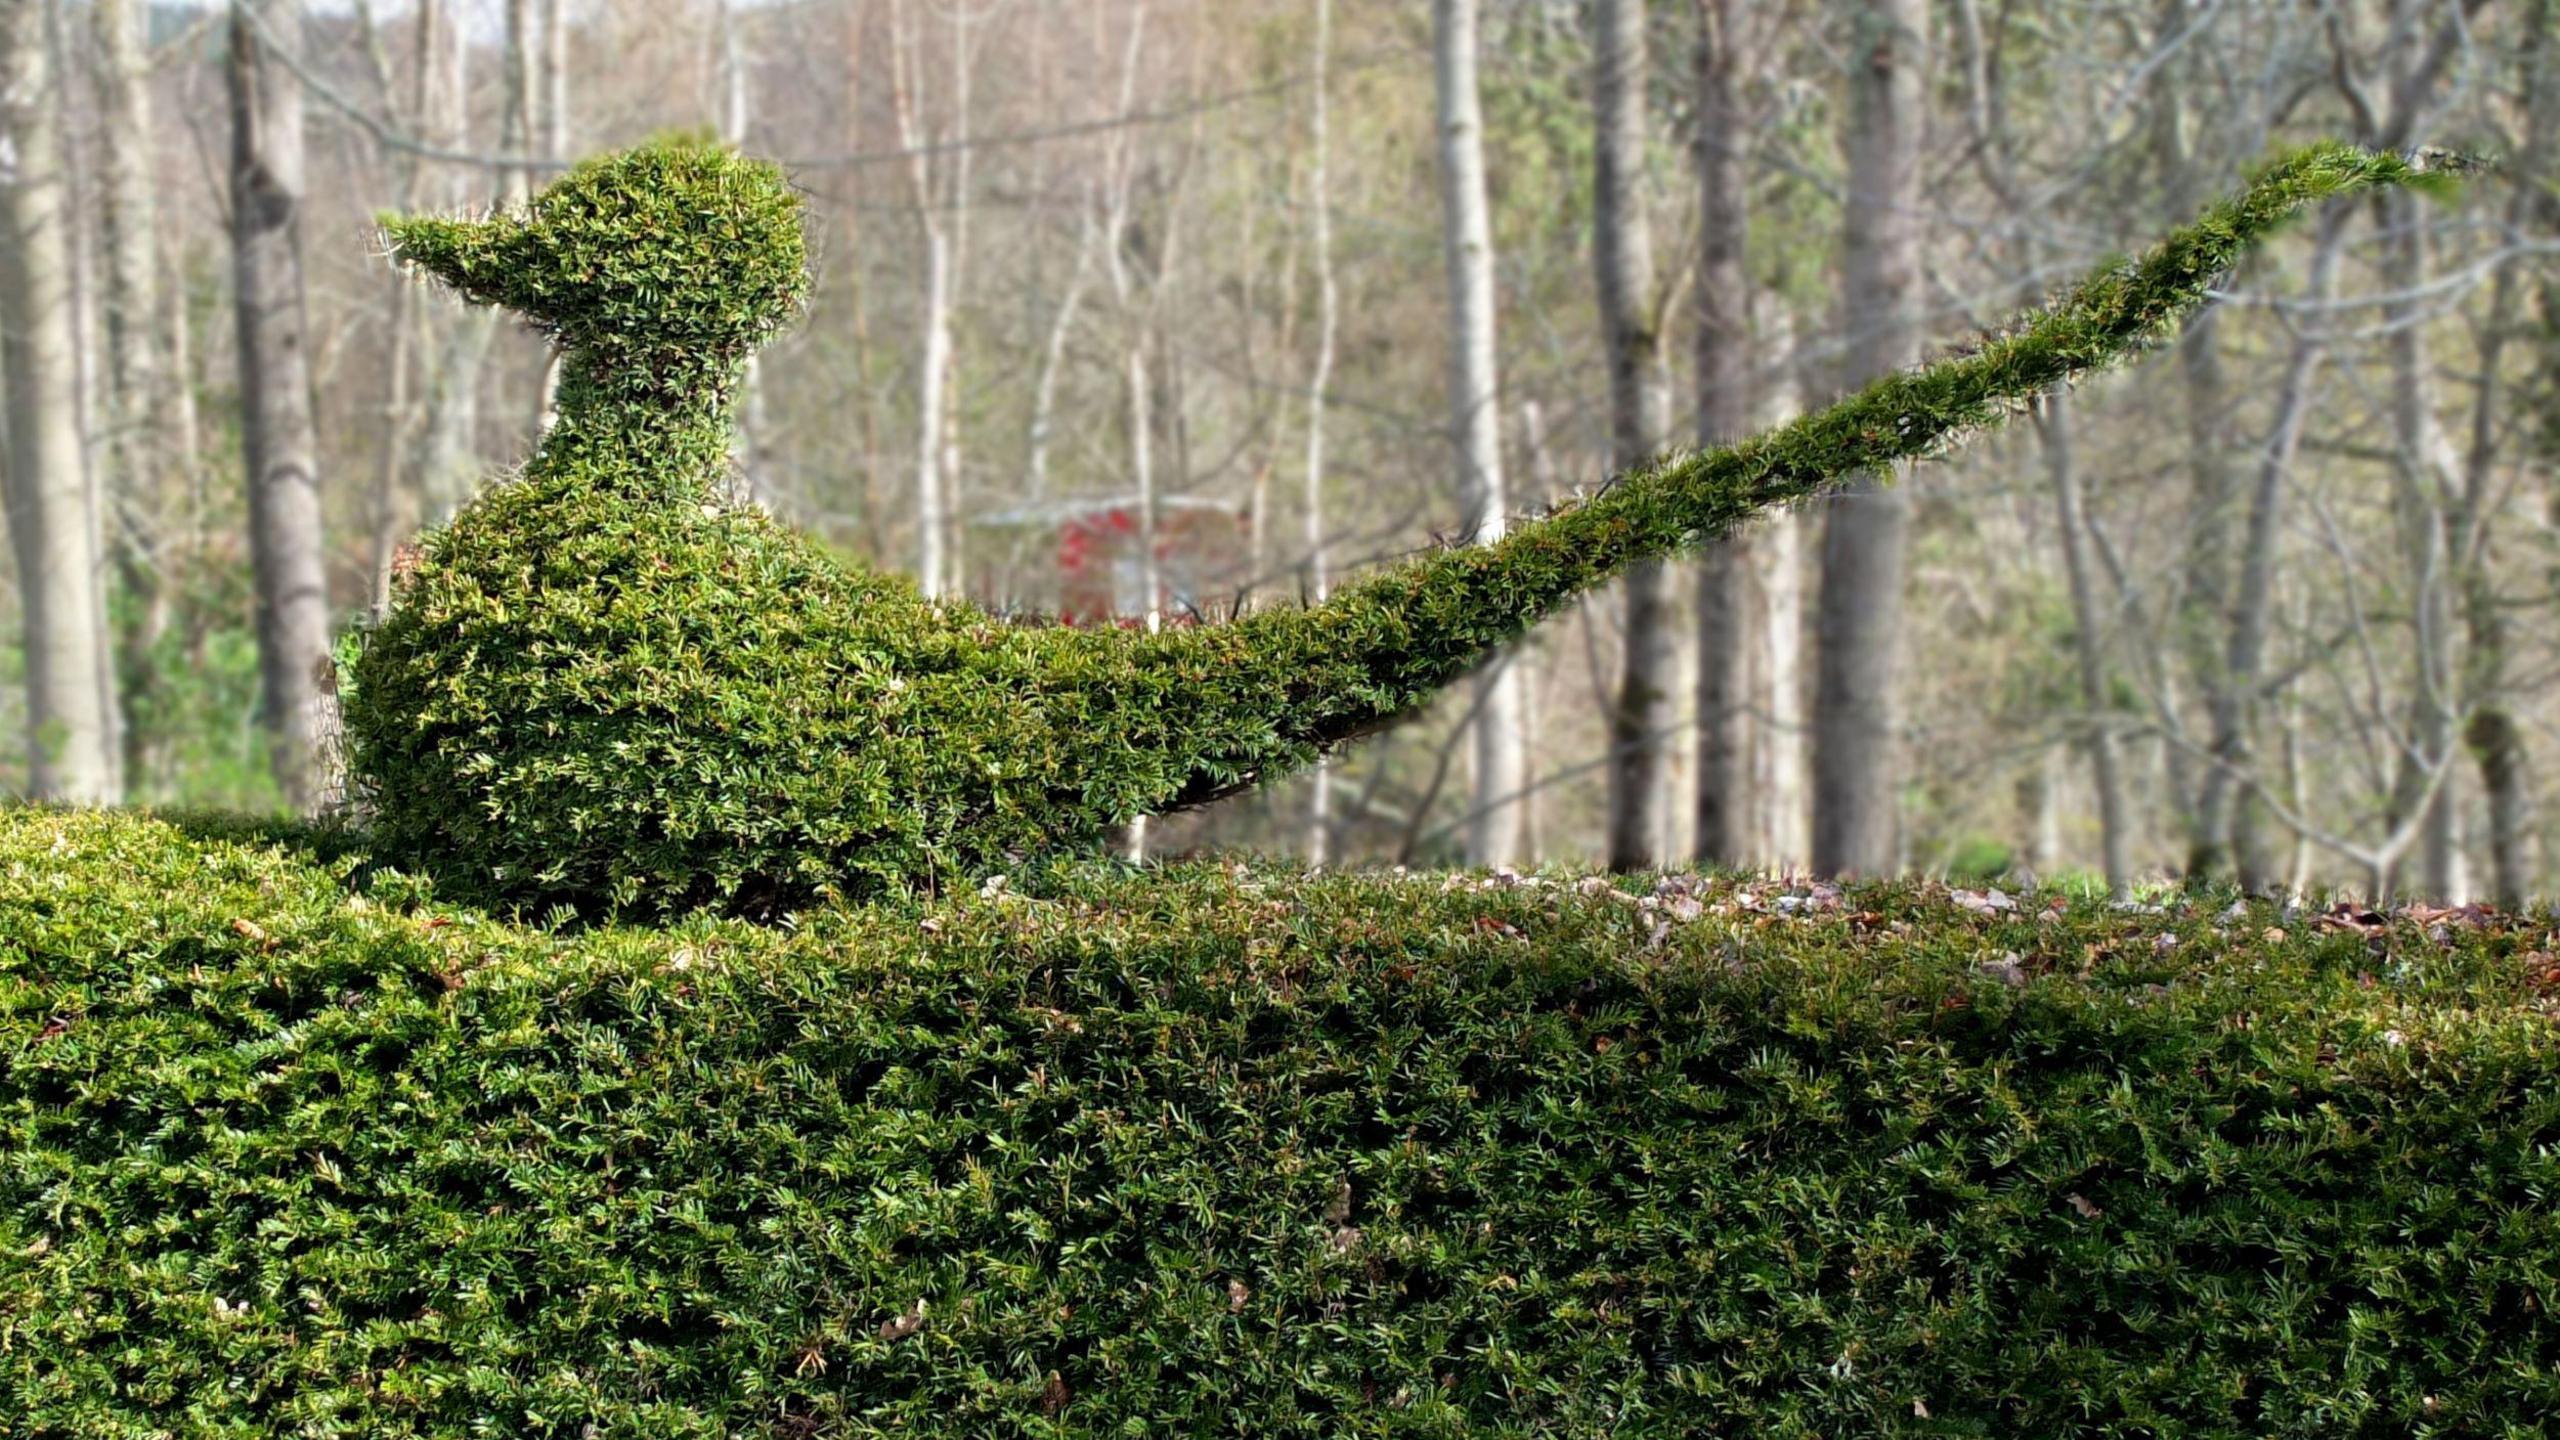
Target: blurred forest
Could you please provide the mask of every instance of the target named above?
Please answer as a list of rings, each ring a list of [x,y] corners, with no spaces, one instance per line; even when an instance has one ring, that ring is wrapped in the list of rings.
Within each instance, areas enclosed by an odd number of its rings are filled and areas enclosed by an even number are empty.
[[[2452,196],[2337,206],[2230,279],[2226,300],[2172,348],[1951,456],[1622,585],[1540,632],[1430,713],[1290,783],[1138,829],[1155,853],[1223,846],[1342,864],[1586,861],[2060,877],[2117,891],[2185,875],[2512,901],[2552,889],[2560,503],[2551,0],[438,0],[0,0],[0,373],[6,377],[7,581],[0,588],[0,786],[43,799],[269,810],[328,804],[331,665],[385,598],[409,544],[524,457],[545,418],[542,341],[391,270],[373,216],[515,203],[575,157],[681,126],[784,160],[808,195],[820,259],[806,319],[762,356],[742,408],[738,496],[936,592],[1088,624],[1188,624],[1316,594],[1367,565],[1495,528],[1663,448],[1732,437],[1940,351],[2191,214],[2284,144],[2322,138],[2488,152],[2502,168]]]

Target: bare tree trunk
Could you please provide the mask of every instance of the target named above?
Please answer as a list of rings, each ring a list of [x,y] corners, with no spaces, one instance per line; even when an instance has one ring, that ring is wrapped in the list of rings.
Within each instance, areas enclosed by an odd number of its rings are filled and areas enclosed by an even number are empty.
[[[950,256],[948,236],[938,223],[928,222],[925,238],[924,345],[919,363],[917,416],[918,584],[926,596],[939,598],[948,592],[946,491],[940,468],[942,453],[941,427],[947,403],[945,385],[950,367]]]
[[[2448,541],[2446,503],[2460,492],[2459,469],[2434,412],[2433,374],[2423,348],[2423,307],[2410,298],[2385,302],[2397,502],[2411,604],[2409,719],[2391,809],[2395,822],[2423,804],[2415,882],[2422,896],[2442,901],[2460,900],[2450,785],[2429,785],[2429,777],[2455,744],[2455,715],[2452,596],[2454,558]],[[2386,202],[2382,208],[2387,233],[2384,273],[2387,291],[2408,297],[2427,279],[2424,206]]]
[[[2131,868],[2128,856],[2128,814],[2122,784],[2107,676],[2104,620],[2100,610],[2082,488],[2075,462],[2071,405],[2067,389],[2058,386],[2043,397],[2039,417],[2046,476],[2053,493],[2074,620],[2076,660],[2085,719],[2084,744],[2089,756],[2100,819],[2102,867],[2111,896],[2121,899],[2131,894]]]
[[[2219,639],[2228,620],[2232,562],[2232,511],[2239,491],[2229,437],[2230,398],[2222,372],[2219,307],[2209,307],[2191,318],[2176,343],[2184,399],[2187,461],[2191,487],[2174,615],[2164,646],[2180,656],[2208,699],[2219,691],[2222,654]],[[2201,207],[2203,174],[2191,151],[2181,80],[2186,66],[2174,55],[2156,69],[2154,80],[2153,143],[2169,213],[2183,219]],[[2163,751],[2173,801],[2193,845],[2201,839],[2196,790],[2186,752],[2172,745]],[[2164,49],[2190,22],[2187,0],[2162,0],[2153,44]],[[2161,662],[2152,672],[2163,680],[2158,704],[2172,708],[2170,665]]]
[[[1478,73],[1478,0],[1433,0],[1439,146],[1444,206],[1444,244],[1451,308],[1450,396],[1463,514],[1461,541],[1480,544],[1501,537],[1507,526],[1507,499],[1500,442],[1493,245],[1484,164]],[[1522,857],[1522,803],[1529,781],[1523,678],[1508,654],[1496,658],[1484,675],[1474,730],[1474,794],[1466,854],[1471,865],[1511,863]]]
[[[1699,442],[1711,445],[1738,439],[1750,429],[1752,397],[1751,292],[1746,257],[1749,206],[1746,121],[1739,99],[1740,67],[1737,0],[1698,0],[1699,35],[1693,71],[1698,111],[1694,155],[1700,210],[1700,256],[1695,288],[1697,424]],[[1757,859],[1752,831],[1753,755],[1751,635],[1752,540],[1738,537],[1708,548],[1699,571],[1697,601],[1699,676],[1694,852],[1701,861],[1738,867]]]
[[[2191,877],[2205,878],[2220,868],[2226,856],[2236,856],[2244,871],[2243,884],[2269,878],[2263,856],[2236,855],[2234,802],[2254,763],[2255,698],[2270,626],[2284,483],[2298,450],[2326,347],[2323,335],[2307,330],[2298,335],[2278,388],[2274,423],[2261,451],[2224,650],[2210,704],[2212,764],[2199,782],[2194,838],[2187,868]],[[2306,302],[2315,306],[2328,298],[2348,215],[2342,208],[2321,215],[2306,287]]]
[[[1760,631],[1751,641],[1754,665],[1750,683],[1758,716],[1752,730],[1753,782],[1760,801],[1753,829],[1753,858],[1782,871],[1803,867],[1811,851],[1805,665],[1805,578],[1808,531],[1803,510],[1788,506],[1762,519],[1750,547],[1760,599]],[[1783,304],[1775,304],[1758,333],[1761,372],[1768,377],[1753,409],[1763,426],[1791,422],[1802,408],[1795,323]]]
[[[369,603],[376,618],[388,610],[402,541],[412,524],[402,502],[404,461],[409,458],[418,411],[412,394],[420,317],[419,288],[413,278],[395,271],[386,276],[391,313],[387,383],[377,448],[374,488],[369,505],[371,536]],[[440,0],[420,0],[414,17],[411,86],[405,111],[395,109],[395,118],[413,127],[431,112],[448,62]],[[405,214],[418,208],[422,165],[413,159],[401,167],[395,191],[395,208]],[[373,32],[370,8],[360,8],[388,101],[390,88],[388,52]]]
[[[2509,670],[2509,621],[2491,573],[2491,534],[2486,525],[2501,445],[2502,357],[2520,299],[2516,261],[2509,259],[2497,268],[2480,345],[2471,433],[2453,548],[2460,570],[2466,653],[2462,691],[2470,711],[2463,738],[2478,768],[2486,807],[2492,896],[2501,907],[2516,908],[2525,904],[2535,872],[2532,776],[2524,729],[2513,708]],[[2525,139],[2511,162],[2513,190],[2505,221],[2507,243],[2521,246],[2531,226],[2549,224],[2553,207],[2539,184],[2559,110],[2552,92],[2552,0],[2534,0],[2518,56]]]
[[[542,45],[536,65],[540,110],[538,152],[555,161],[566,162],[572,150],[568,83],[569,28],[566,15],[566,0],[541,0]],[[547,432],[554,420],[561,358],[556,348],[545,356],[539,391],[536,433]]]
[[[126,670],[141,687],[158,683],[148,658],[169,621],[166,529],[177,508],[163,410],[166,371],[161,358],[158,222],[151,158],[154,153],[143,16],[135,0],[97,0],[92,17],[97,41],[93,72],[99,123],[107,365],[105,472],[100,489],[118,569],[130,597],[132,619],[122,640],[130,655]],[[144,767],[140,731],[121,725],[120,761],[128,789],[140,785]]]
[[[781,510],[783,498],[769,473],[766,440],[768,429],[759,355],[750,354],[739,378],[737,420],[731,447],[731,464],[742,485],[745,499],[773,514]],[[720,138],[728,145],[743,149],[750,143],[749,64],[743,45],[738,0],[719,0],[715,11],[717,70],[720,89]]]
[[[8,449],[6,508],[20,582],[27,671],[30,794],[37,799],[89,804],[112,804],[121,798],[111,638],[103,600],[96,493],[89,476],[79,421],[70,195],[59,125],[63,106],[49,52],[46,0],[0,0],[0,183],[0,372],[5,372]]]
[[[1309,217],[1318,302],[1318,322],[1314,357],[1307,382],[1304,484],[1304,532],[1308,561],[1310,603],[1321,604],[1330,596],[1331,569],[1324,496],[1327,391],[1336,357],[1339,299],[1332,247],[1328,73],[1331,36],[1331,0],[1315,0],[1315,27],[1311,65]],[[1307,821],[1307,861],[1312,867],[1326,864],[1330,856],[1333,775],[1330,761],[1318,761],[1312,780]]]
[[[1127,435],[1131,482],[1136,494],[1138,558],[1143,625],[1151,633],[1161,628],[1163,594],[1157,562],[1157,503],[1152,445],[1155,418],[1151,412],[1152,387],[1144,331],[1140,329],[1128,339],[1123,356]]]
[[[1814,867],[1824,874],[1888,872],[1896,862],[1898,755],[1898,667],[1910,508],[1908,496],[1873,479],[1844,492],[1827,506],[1819,613],[1818,699],[1814,719]],[[1843,141],[1850,165],[1842,253],[1845,332],[1851,340],[1842,382],[1851,388],[1909,362],[1916,356],[1917,218],[1928,10],[1924,0],[1850,0],[1852,100]]]
[[[949,215],[943,401],[938,427],[942,449],[938,465],[947,535],[945,542],[945,585],[952,594],[967,593],[968,536],[963,449],[963,406],[959,388],[959,347],[955,321],[966,303],[971,253],[970,200],[973,51],[969,36],[971,6],[949,7],[951,61],[950,152],[943,201]]]
[[[568,159],[572,145],[568,85],[569,29],[565,13],[565,0],[542,0],[541,22],[543,45],[537,66],[541,108],[540,153],[556,161]]]
[[[937,192],[921,114],[922,37],[908,25],[904,0],[893,0],[890,8],[892,107],[900,145],[910,152],[908,174],[924,248],[925,282],[920,323],[923,331],[918,377],[916,472],[919,588],[930,598],[948,592],[946,491],[941,469],[946,383],[950,368],[951,249],[947,230],[937,210]]]
[[[1652,460],[1668,431],[1668,398],[1659,382],[1661,363],[1651,232],[1642,182],[1650,123],[1646,91],[1649,75],[1645,0],[1597,0],[1592,88],[1595,114],[1593,258],[1609,384],[1613,465],[1624,470]],[[1607,862],[1612,869],[1633,870],[1657,863],[1667,743],[1668,684],[1676,663],[1666,616],[1669,579],[1661,562],[1649,561],[1631,568],[1621,582],[1626,605],[1618,692],[1609,717]]]
[[[1064,367],[1066,346],[1091,278],[1096,237],[1091,215],[1082,217],[1074,269],[1052,315],[1035,381],[1027,431],[1024,488],[1025,499],[1036,502],[1047,500],[1050,486],[1050,453],[1052,448],[1058,379]]]
[[[234,228],[234,271],[250,522],[264,706],[274,773],[287,804],[299,811],[315,808],[328,792],[320,746],[334,731],[334,684],[329,674],[330,624],[313,422],[300,227],[304,171],[300,86],[277,47],[297,45],[302,12],[292,0],[238,0],[231,21],[229,78],[233,131],[230,193]]]
[[[434,356],[421,380],[422,410],[415,463],[422,523],[432,526],[446,522],[469,500],[484,476],[478,441],[480,383],[497,318],[481,306],[449,313],[442,307],[426,307],[419,316],[420,354]],[[418,11],[420,124],[425,134],[446,146],[461,147],[469,140],[469,35],[451,0],[431,0]],[[524,68],[518,58],[525,39],[511,27],[522,18],[522,0],[509,0],[508,95],[502,118],[500,150],[515,154],[525,143],[519,87]],[[477,183],[456,172],[430,191],[441,191],[440,203],[459,208],[481,202]],[[523,170],[509,166],[497,179],[510,195],[521,197],[527,185]]]

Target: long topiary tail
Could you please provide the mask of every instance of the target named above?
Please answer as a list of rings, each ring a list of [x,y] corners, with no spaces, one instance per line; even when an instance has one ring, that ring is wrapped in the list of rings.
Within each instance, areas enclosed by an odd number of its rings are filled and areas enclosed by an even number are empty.
[[[1768,507],[1819,495],[1897,461],[1926,455],[2002,420],[2046,388],[2103,367],[2172,332],[2246,251],[2317,202],[2369,189],[2438,183],[2472,164],[2457,157],[2381,154],[2334,142],[2296,150],[2137,260],[2108,265],[1972,352],[1883,378],[1831,406],[1736,444],[1674,456],[1483,546],[1446,549],[1358,582],[1318,607],[1265,611],[1231,624],[1151,638],[1150,656],[1214,694],[1192,716],[1191,768],[1169,805],[1195,804],[1245,787],[1407,712],[1478,663],[1488,651],[1633,564],[1723,536]]]

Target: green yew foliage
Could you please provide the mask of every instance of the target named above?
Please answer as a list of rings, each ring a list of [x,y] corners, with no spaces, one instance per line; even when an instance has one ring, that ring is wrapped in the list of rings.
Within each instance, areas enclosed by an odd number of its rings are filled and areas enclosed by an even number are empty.
[[[744,361],[798,303],[805,265],[796,198],[777,169],[698,141],[666,141],[583,164],[514,215],[386,222],[394,253],[473,299],[520,310],[564,348],[559,421],[525,470],[436,533],[355,667],[346,728],[385,846],[488,899],[604,910],[776,912],[818,899],[927,889],[1037,855],[1092,847],[1127,817],[1192,805],[1262,782],[1410,712],[1500,644],[1631,564],[1725,534],[1758,512],[1952,443],[2051,387],[2165,336],[2251,245],[2316,201],[2427,177],[2421,162],[2332,144],[2297,151],[2138,259],[2110,265],[1968,354],[1888,377],[1797,422],[1733,445],[1664,458],[1485,547],[1445,549],[1348,587],[1327,603],[1153,634],[1012,624],[838,561],[758,512],[720,504],[735,387]]]
[[[2030,897],[2012,912],[1907,884],[1793,892],[1737,883],[1273,876],[1189,865],[1138,878],[1072,865],[944,899],[823,910],[794,931],[718,919],[550,934],[423,902],[415,879],[127,815],[0,811],[0,1431],[13,1436],[582,1437],[1526,1437],[2537,1437],[2560,1415],[2560,1259],[2549,1202],[2560,1186],[2560,981],[2535,916],[2301,917],[2216,896],[2158,915]]]

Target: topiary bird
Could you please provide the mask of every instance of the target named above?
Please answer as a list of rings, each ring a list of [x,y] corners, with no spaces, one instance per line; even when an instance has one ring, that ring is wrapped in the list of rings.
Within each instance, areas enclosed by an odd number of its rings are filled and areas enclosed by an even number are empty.
[[[665,913],[706,906],[750,914],[939,884],[1061,849],[1097,846],[1126,818],[1193,806],[1262,782],[1408,713],[1508,639],[1630,565],[1723,535],[1765,508],[1805,498],[1994,423],[2039,392],[2168,334],[2246,249],[2313,202],[2361,189],[2415,183],[2449,167],[2332,144],[2297,151],[2135,261],[2111,264],[1966,355],[1898,374],[1757,438],[1665,458],[1483,546],[1442,549],[1345,587],[1327,602],[1157,633],[1015,624],[838,560],[756,510],[720,504],[742,367],[803,301],[806,254],[798,198],[778,168],[699,141],[667,140],[582,163],[518,209],[481,219],[385,218],[390,253],[476,302],[512,308],[549,336],[563,356],[557,420],[516,482],[492,489],[431,536],[353,665],[345,728],[383,848],[486,899]]]

